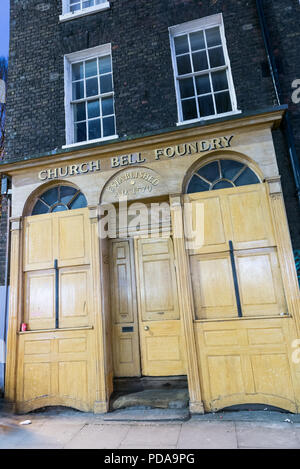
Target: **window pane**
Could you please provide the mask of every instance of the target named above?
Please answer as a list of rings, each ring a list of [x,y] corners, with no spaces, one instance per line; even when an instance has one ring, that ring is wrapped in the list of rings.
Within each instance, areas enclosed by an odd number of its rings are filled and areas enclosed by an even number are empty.
[[[74,120],[75,122],[80,121],[82,121],[86,119],[86,111],[85,102],[81,103],[74,105]]]
[[[206,75],[202,75],[195,78],[197,91],[197,94],[204,94],[211,93],[211,88],[209,76],[207,73]]]
[[[221,44],[221,38],[219,26],[214,28],[208,29],[206,30],[206,34],[207,46],[209,47],[213,47]]]
[[[96,119],[88,122],[89,130],[89,140],[91,140],[96,139],[101,137],[101,130],[100,123],[100,119]]]
[[[61,186],[60,189],[60,200],[63,204],[67,204],[71,199],[77,191],[75,188],[67,186]]]
[[[105,93],[110,92],[113,90],[112,81],[112,76],[110,73],[109,75],[105,75],[100,77],[100,87],[101,93]]]
[[[111,56],[106,56],[99,59],[99,73],[102,74],[108,73],[112,71],[111,66]]]
[[[207,70],[208,68],[208,64],[206,51],[200,51],[202,52],[192,53],[194,70],[195,72],[198,71]]]
[[[191,68],[190,56],[188,55],[185,55],[177,57],[177,61],[178,73],[180,75],[191,73],[192,69]]]
[[[198,173],[200,175],[209,181],[212,182],[216,181],[220,177],[218,164],[217,162],[213,162],[206,165],[199,170]]]
[[[114,117],[103,118],[103,135],[104,137],[112,135],[115,135],[115,121]]]
[[[94,0],[85,0],[83,3],[83,8],[87,8],[93,6],[94,6]]]
[[[45,204],[40,201],[38,201],[35,205],[33,211],[32,210],[32,215],[36,215],[48,213],[49,209]]]
[[[78,194],[78,195],[72,203],[69,208],[72,209],[74,209],[83,208],[87,206],[87,202],[85,196],[81,193]]]
[[[98,89],[98,78],[91,78],[86,80],[86,95],[87,97],[97,95],[99,94]]]
[[[238,186],[254,184],[258,184],[259,183],[259,179],[258,178],[253,171],[249,168],[247,168],[235,182],[235,185]]]
[[[221,160],[221,162],[222,174],[225,179],[232,180],[244,166],[243,164],[233,160]]]
[[[88,105],[87,103],[88,109],[88,118],[100,117],[100,108],[99,101],[98,99],[94,101],[88,101]]]
[[[72,12],[72,13],[78,10],[80,10],[80,4],[77,4],[70,7],[70,12]]]
[[[190,36],[191,47],[192,51],[203,49],[205,49],[205,46],[204,35],[203,31],[198,31],[200,32],[191,33]]]
[[[102,100],[102,115],[105,116],[109,115],[114,114],[113,98],[105,98],[103,99]]]
[[[75,142],[87,141],[86,140],[86,124],[85,122],[83,123],[75,124]]]
[[[57,202],[58,200],[58,187],[57,187],[50,189],[43,194],[40,198],[41,199],[47,203],[50,206]]]
[[[203,96],[198,98],[199,105],[200,117],[211,116],[209,115],[214,115],[215,113],[212,95],[207,95],[209,96]]]
[[[229,88],[228,87],[227,75],[226,71],[221,71],[219,72],[212,73],[212,79],[214,91],[221,91]]]
[[[184,79],[179,81],[180,90],[181,98],[185,98],[194,96],[195,94],[194,86],[193,82],[193,78],[187,78],[189,79]]]
[[[195,175],[194,175],[191,180],[187,190],[187,193],[195,193],[209,190],[210,186],[198,177]]]
[[[77,82],[73,83],[73,100],[80,99],[84,98],[84,82],[82,81]]]
[[[218,115],[219,114],[224,113],[232,111],[232,108],[230,96],[229,92],[225,92],[223,93],[217,93],[215,96],[216,106]]]
[[[217,47],[219,48],[209,49],[209,51],[210,67],[212,68],[221,66],[225,65],[225,60],[222,47]]]
[[[72,67],[72,79],[73,81],[83,79],[83,63],[81,62],[82,63],[73,64]]]
[[[187,120],[194,119],[198,117],[197,112],[196,103],[195,99],[190,99],[182,101],[182,106],[183,120]]]
[[[97,65],[97,59],[93,59],[95,60],[87,61],[85,64],[85,76],[88,77],[95,76],[98,74]]]
[[[178,36],[174,38],[175,49],[176,55],[183,54],[189,52],[188,40],[187,35],[182,35],[184,36]]]

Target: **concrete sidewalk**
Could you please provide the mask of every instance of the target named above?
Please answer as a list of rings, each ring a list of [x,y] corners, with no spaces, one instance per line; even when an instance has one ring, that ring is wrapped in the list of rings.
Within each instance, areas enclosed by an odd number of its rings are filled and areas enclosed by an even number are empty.
[[[98,415],[83,413],[70,409],[50,409],[44,411],[31,413],[23,416],[10,414],[4,412],[0,413],[0,449],[121,449],[210,449],[267,448],[300,449],[300,416],[275,412],[232,412],[195,416],[185,422],[154,423],[136,422],[108,422]],[[20,422],[31,419],[32,424],[21,426]],[[286,418],[291,421],[285,423]]]

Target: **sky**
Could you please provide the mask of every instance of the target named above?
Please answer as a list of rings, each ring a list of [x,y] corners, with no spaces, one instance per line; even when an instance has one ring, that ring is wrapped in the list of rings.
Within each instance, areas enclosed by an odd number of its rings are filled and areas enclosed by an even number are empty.
[[[8,57],[9,47],[9,1],[11,0],[0,0],[0,57],[3,56]]]

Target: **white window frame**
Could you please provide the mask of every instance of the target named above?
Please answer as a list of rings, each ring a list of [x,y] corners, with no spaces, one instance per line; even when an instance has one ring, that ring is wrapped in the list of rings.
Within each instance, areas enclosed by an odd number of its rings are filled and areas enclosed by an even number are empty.
[[[169,32],[172,60],[174,81],[176,94],[177,103],[178,119],[177,126],[190,124],[196,122],[215,119],[241,113],[241,112],[237,107],[237,100],[232,75],[231,68],[226,39],[222,13],[214,15],[169,27]],[[198,31],[219,26],[220,30],[225,62],[225,68],[227,71],[228,84],[232,107],[232,111],[225,113],[202,117],[189,120],[183,120],[180,91],[179,86],[179,81],[177,73],[177,66],[175,48],[174,37]],[[208,69],[198,74],[204,74],[214,69]],[[194,76],[194,72],[189,75]]]
[[[62,2],[62,14],[58,17],[61,22],[70,20],[97,12],[106,10],[110,8],[110,4],[108,0],[107,0],[102,3],[98,5],[95,5],[91,7],[83,8],[74,12],[70,12],[70,5],[69,0],[61,0]],[[80,0],[83,1],[85,0]]]
[[[83,61],[108,55],[112,56],[111,43],[84,50],[65,55],[64,58],[64,80],[65,102],[65,126],[66,144],[61,147],[64,148],[75,147],[82,145],[86,145],[113,139],[119,138],[118,134],[100,138],[78,142],[74,142],[74,118],[72,106],[72,64]],[[116,128],[116,116],[114,112],[115,120],[115,130]],[[113,99],[115,96],[113,90],[112,92]],[[113,78],[113,66],[112,68],[112,80]],[[115,108],[115,102],[114,104],[114,110]]]

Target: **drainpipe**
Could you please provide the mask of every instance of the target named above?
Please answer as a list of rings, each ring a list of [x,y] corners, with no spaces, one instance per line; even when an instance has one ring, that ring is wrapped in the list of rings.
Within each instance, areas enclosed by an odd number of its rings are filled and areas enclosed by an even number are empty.
[[[8,305],[8,298],[9,276],[9,264],[10,242],[10,228],[11,206],[11,189],[9,189],[10,178],[6,176],[3,176],[1,182],[1,195],[5,197],[7,201],[7,214],[6,237],[6,248],[5,271],[5,276],[4,281],[5,291],[4,314],[4,326],[3,337],[5,345],[5,352],[4,363],[5,361],[4,367],[5,369],[6,359],[6,349],[7,329],[7,325],[8,319],[7,315]]]
[[[278,71],[271,43],[269,32],[267,25],[263,7],[263,0],[256,0],[256,4],[261,28],[268,61],[276,97],[278,105],[281,105],[283,100]],[[299,205],[300,205],[300,165],[298,156],[296,150],[295,141],[290,119],[289,111],[287,110],[283,118],[283,127],[288,147],[296,188]]]

